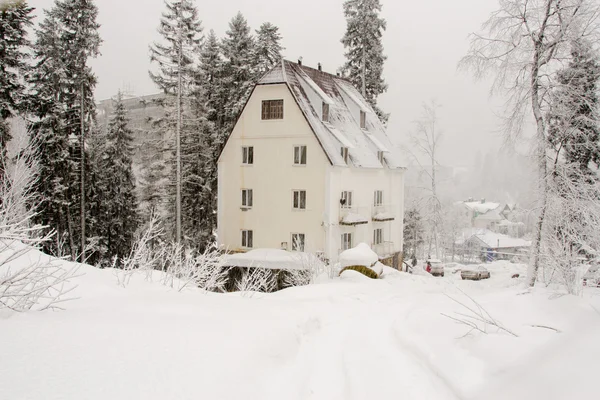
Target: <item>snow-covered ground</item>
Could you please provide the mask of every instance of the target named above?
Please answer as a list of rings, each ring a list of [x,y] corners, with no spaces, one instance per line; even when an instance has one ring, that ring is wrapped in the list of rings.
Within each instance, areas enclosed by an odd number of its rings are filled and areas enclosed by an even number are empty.
[[[600,360],[600,292],[589,288],[583,297],[558,296],[542,288],[525,292],[522,280],[510,278],[516,271],[524,275],[525,266],[499,262],[488,266],[493,278],[481,282],[461,281],[458,273],[441,278],[410,275],[387,269],[382,280],[371,280],[351,270],[339,279],[271,294],[213,294],[191,289],[181,293],[155,282],[147,282],[144,275],[135,276],[127,288],[119,287],[112,271],[83,266],[74,295],[81,298],[64,305],[67,309],[59,312],[0,313],[0,399],[327,399],[597,399],[597,376]],[[469,295],[517,338],[488,325],[487,333],[475,332],[465,336],[469,328],[446,318],[466,311],[451,298],[470,305]]]

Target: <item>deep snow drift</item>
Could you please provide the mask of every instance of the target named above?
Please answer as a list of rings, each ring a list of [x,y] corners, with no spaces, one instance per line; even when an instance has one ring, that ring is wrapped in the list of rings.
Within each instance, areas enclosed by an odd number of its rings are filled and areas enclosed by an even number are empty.
[[[598,397],[596,380],[600,356],[600,292],[589,288],[582,298],[555,295],[543,289],[525,292],[522,280],[510,279],[514,272],[524,273],[525,266],[499,262],[488,266],[493,278],[481,282],[461,281],[458,273],[441,278],[409,275],[386,268],[382,280],[371,280],[357,273],[322,283],[266,295],[214,294],[192,289],[180,292],[161,285],[156,275],[151,283],[144,274],[135,275],[127,288],[119,287],[113,271],[82,266],[74,295],[81,298],[65,304],[66,312],[0,313],[0,399],[308,399],[588,399]],[[455,317],[466,310],[452,299],[471,305],[469,295],[517,338],[492,326],[482,327],[488,334],[472,331],[441,314]]]

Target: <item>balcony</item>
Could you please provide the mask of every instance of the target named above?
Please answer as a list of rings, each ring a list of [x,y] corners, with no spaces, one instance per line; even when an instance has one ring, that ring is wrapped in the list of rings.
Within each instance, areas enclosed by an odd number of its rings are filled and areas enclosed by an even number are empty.
[[[354,206],[348,207],[344,206],[340,206],[339,213],[339,221],[340,225],[349,226],[353,226],[365,224],[369,224],[369,209],[365,207],[358,207]]]
[[[371,215],[373,222],[379,222],[392,221],[396,219],[395,213],[398,208],[394,205],[383,205],[379,206],[375,206],[372,208]]]
[[[383,243],[371,245],[373,250],[378,256],[381,259],[387,258],[393,256],[395,252],[394,243],[392,242],[381,242]]]

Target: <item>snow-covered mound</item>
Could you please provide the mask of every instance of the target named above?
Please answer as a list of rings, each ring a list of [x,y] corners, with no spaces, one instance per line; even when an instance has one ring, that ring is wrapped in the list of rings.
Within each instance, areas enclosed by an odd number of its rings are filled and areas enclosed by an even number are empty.
[[[368,245],[364,243],[360,243],[355,247],[344,251],[340,254],[339,259],[340,266],[343,268],[350,266],[360,266],[371,267],[380,260],[377,255]]]
[[[374,280],[353,275],[319,284],[288,289],[272,294],[214,294],[191,288],[180,291],[158,272],[134,274],[126,288],[117,284],[118,271],[81,266],[73,295],[79,299],[63,304],[66,310],[56,312],[4,313],[0,318],[0,399],[52,400],[57,399],[125,400],[204,399],[367,399],[442,400],[471,399],[552,400],[597,398],[597,367],[600,356],[600,317],[600,290],[587,288],[582,297],[557,296],[543,288],[527,291],[509,276],[517,266],[504,263],[487,264],[492,278],[479,282],[464,282],[455,274],[441,278],[426,278],[383,268],[383,280]],[[458,317],[468,312],[460,303],[488,312],[498,323],[516,336],[489,324],[480,324],[481,332],[444,316]],[[33,260],[41,254],[30,253]]]

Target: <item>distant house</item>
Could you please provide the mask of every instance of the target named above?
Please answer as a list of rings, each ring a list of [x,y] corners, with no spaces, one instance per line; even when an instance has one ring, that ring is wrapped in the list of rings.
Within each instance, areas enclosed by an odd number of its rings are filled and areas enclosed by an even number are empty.
[[[531,242],[523,239],[511,237],[507,235],[493,232],[486,229],[471,229],[465,231],[464,240],[463,245],[467,251],[491,259],[509,259],[517,255],[520,255],[529,250],[531,246]]]
[[[515,209],[515,205],[504,204],[493,202],[489,202],[484,199],[480,201],[474,201],[471,199],[467,201],[462,201],[454,204],[462,209],[466,217],[470,220],[472,228],[481,229],[486,229],[495,232],[517,237],[523,236],[524,224],[520,222],[511,221],[512,216]]]
[[[382,260],[393,263],[402,249],[404,198],[404,170],[401,158],[386,133],[385,128],[369,104],[350,82],[338,76],[288,61],[281,61],[269,72],[256,85],[225,146],[218,163],[218,243],[233,252],[244,252],[256,248],[274,248],[295,251],[314,252],[333,262],[337,261],[339,253],[362,242],[370,244]]]

